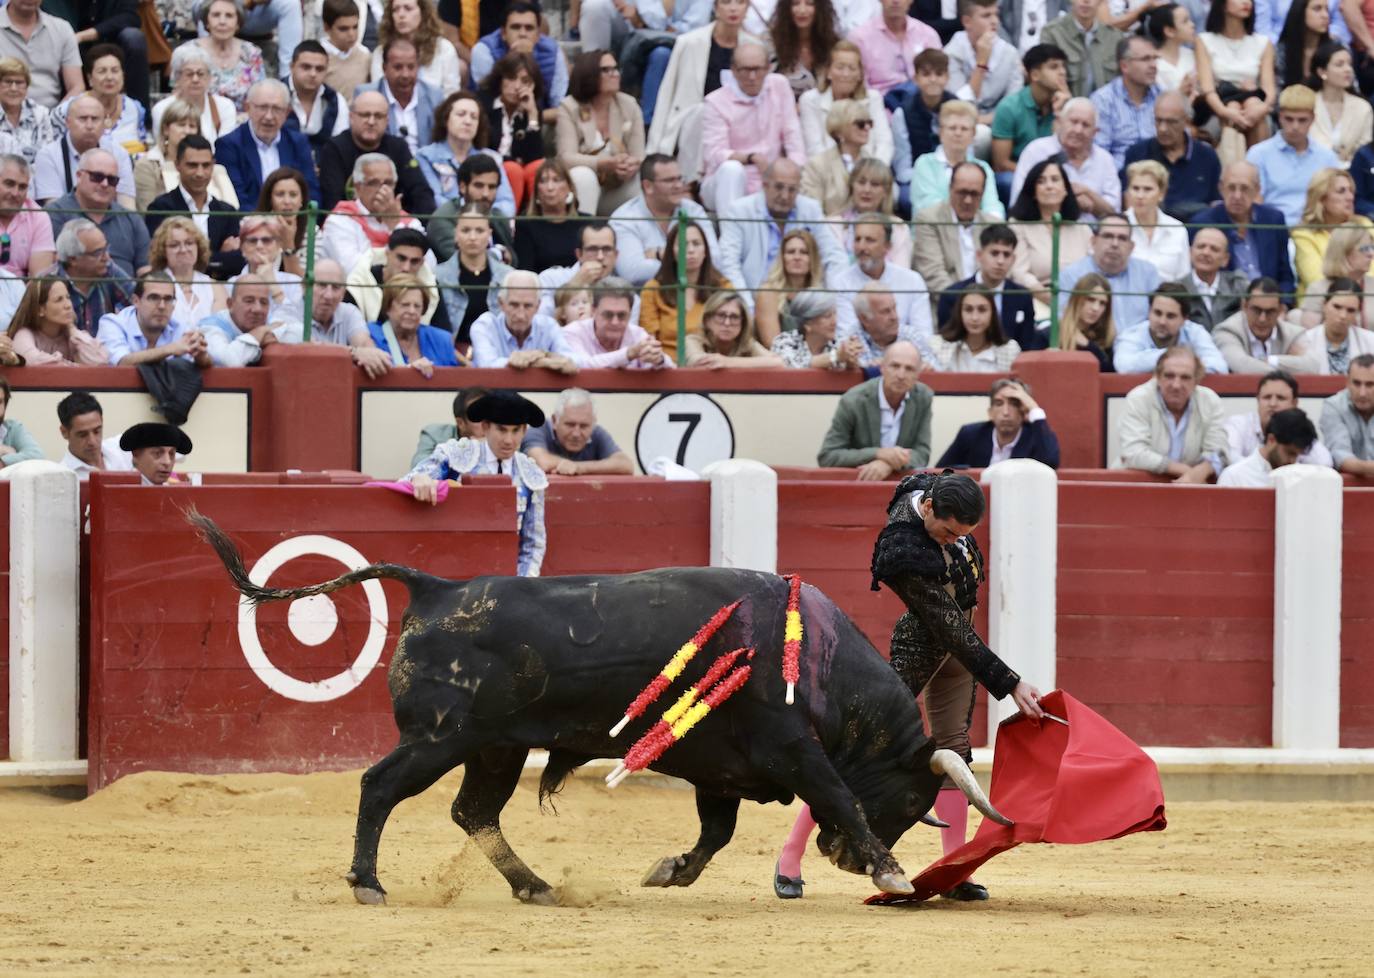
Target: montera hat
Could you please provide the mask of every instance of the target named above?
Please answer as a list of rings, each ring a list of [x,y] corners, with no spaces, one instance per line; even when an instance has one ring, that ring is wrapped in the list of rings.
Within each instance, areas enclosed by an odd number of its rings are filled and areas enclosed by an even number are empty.
[[[119,446],[122,450],[131,451],[143,448],[162,447],[174,447],[178,455],[189,455],[192,450],[192,441],[180,428],[169,424],[154,422],[145,422],[131,426],[120,437]]]
[[[512,391],[506,390],[497,390],[489,393],[470,404],[467,409],[467,418],[474,422],[486,422],[507,425],[527,425],[533,427],[543,426],[545,419],[544,413],[535,403]]]

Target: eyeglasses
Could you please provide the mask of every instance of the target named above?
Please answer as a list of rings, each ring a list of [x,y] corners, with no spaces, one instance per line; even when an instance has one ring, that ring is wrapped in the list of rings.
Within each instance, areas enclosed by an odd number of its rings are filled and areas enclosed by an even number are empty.
[[[99,258],[102,259],[108,258],[109,254],[109,249],[107,245],[100,248],[87,251],[83,253],[83,257]]]
[[[371,189],[377,189],[385,187],[394,189],[397,185],[397,181],[388,179],[372,179],[363,181],[361,186]]]
[[[596,255],[609,254],[615,251],[616,247],[612,245],[595,245],[591,246],[585,246],[580,249],[582,253],[590,255]]]
[[[253,244],[267,244],[276,243],[277,238],[273,236],[251,236],[243,239],[244,243]]]
[[[0,87],[13,88],[24,88],[28,86],[28,81],[22,77],[9,77],[5,78],[0,78]]]
[[[714,321],[725,324],[737,324],[743,322],[743,315],[736,313],[716,312],[713,317]]]
[[[1359,254],[1367,255],[1374,255],[1374,244],[1366,244],[1358,247]],[[4,243],[5,237],[0,237],[0,243]],[[0,259],[0,263],[3,263],[3,259]]]
[[[353,115],[362,121],[369,122],[384,121],[388,118],[388,114],[384,112],[363,112],[354,110]]]
[[[91,171],[84,170],[82,171],[91,182],[98,185],[102,183],[111,187],[115,187],[118,185],[120,178],[118,173],[112,174],[99,173]]]
[[[176,299],[174,294],[168,295],[147,294],[146,292],[142,299],[146,302],[158,305],[174,304]]]
[[[209,71],[199,68],[184,68],[180,73],[180,77],[191,79],[204,79],[210,76]]]
[[[738,66],[733,69],[734,75],[753,75],[765,73],[769,70],[766,65],[762,66]]]
[[[616,65],[604,65],[600,67],[600,73],[607,76],[621,74],[621,69]]]
[[[248,105],[250,110],[259,112],[265,114],[283,114],[287,111],[286,107],[273,103],[257,103]]]

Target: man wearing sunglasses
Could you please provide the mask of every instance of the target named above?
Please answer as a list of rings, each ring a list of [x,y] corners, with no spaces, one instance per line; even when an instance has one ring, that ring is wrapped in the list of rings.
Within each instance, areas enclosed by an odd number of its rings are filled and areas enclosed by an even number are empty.
[[[53,201],[49,208],[54,234],[59,234],[66,223],[79,216],[87,218],[100,227],[107,241],[111,258],[124,269],[132,270],[136,277],[147,270],[150,237],[146,225],[139,215],[120,205],[115,199],[117,186],[121,178],[115,156],[102,147],[84,152],[78,162],[75,191]]]
[[[34,159],[33,196],[41,205],[47,205],[76,189],[81,156],[93,149],[102,148],[112,155],[114,163],[113,171],[119,178],[115,190],[123,207],[133,209],[135,192],[131,160],[128,153],[104,129],[105,111],[98,99],[91,95],[81,95],[71,101],[66,116],[67,131],[65,135],[40,148]]]

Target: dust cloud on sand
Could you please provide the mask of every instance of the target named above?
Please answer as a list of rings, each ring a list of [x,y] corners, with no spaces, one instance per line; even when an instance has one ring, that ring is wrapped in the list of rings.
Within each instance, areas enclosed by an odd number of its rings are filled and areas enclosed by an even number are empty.
[[[736,836],[691,889],[642,889],[637,882],[653,861],[689,849],[698,832],[691,792],[635,780],[610,793],[593,773],[574,778],[558,801],[559,815],[539,813],[533,780],[521,784],[502,822],[513,847],[562,897],[559,908],[526,907],[511,900],[508,887],[448,817],[460,773],[397,808],[383,838],[379,871],[390,897],[387,908],[357,906],[343,877],[350,862],[358,784],[357,772],[303,776],[134,775],[79,803],[18,789],[1,790],[0,974],[185,976],[190,975],[668,975],[1003,974],[1117,976],[1369,975],[1374,946],[1369,907],[1374,894],[1371,805],[1194,803],[1169,806],[1169,830],[1086,847],[1027,845],[993,861],[977,875],[994,897],[981,906],[935,901],[909,909],[865,908],[868,880],[839,872],[812,851],[804,866],[806,899],[783,904],[770,891],[774,857],[795,810],[744,803]],[[903,866],[913,874],[938,855],[938,832],[918,826],[896,848]]]

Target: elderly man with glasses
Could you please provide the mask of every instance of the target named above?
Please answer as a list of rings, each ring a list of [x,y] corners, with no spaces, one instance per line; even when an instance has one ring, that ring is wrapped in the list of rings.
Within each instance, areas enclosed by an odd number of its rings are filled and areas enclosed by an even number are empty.
[[[75,190],[53,201],[49,208],[54,236],[59,235],[66,224],[77,217],[84,217],[98,225],[108,243],[110,257],[121,266],[139,276],[147,269],[150,237],[146,225],[140,216],[116,202],[116,190],[121,178],[116,158],[107,149],[95,148],[83,153],[77,164]]]
[[[1154,134],[1137,142],[1125,150],[1123,170],[1141,160],[1153,160],[1164,166],[1168,174],[1168,186],[1161,209],[1179,221],[1189,222],[1200,212],[1208,208],[1218,196],[1221,177],[1221,165],[1214,149],[1209,145],[1194,139],[1189,131],[1192,118],[1190,102],[1178,91],[1163,92],[1155,99],[1153,108]]]
[[[248,90],[247,105],[249,120],[215,143],[215,160],[224,166],[242,202],[256,202],[265,178],[280,167],[292,167],[305,176],[311,199],[320,201],[320,186],[316,174],[313,155],[309,141],[299,130],[284,128],[291,102],[290,90],[282,82],[269,79],[257,83]]]
[[[135,285],[129,270],[113,263],[105,235],[95,223],[84,217],[75,217],[67,222],[56,238],[57,264],[45,274],[53,274],[65,282],[75,311],[77,326],[92,336],[97,334],[100,320],[107,313],[117,312],[130,304]]]

